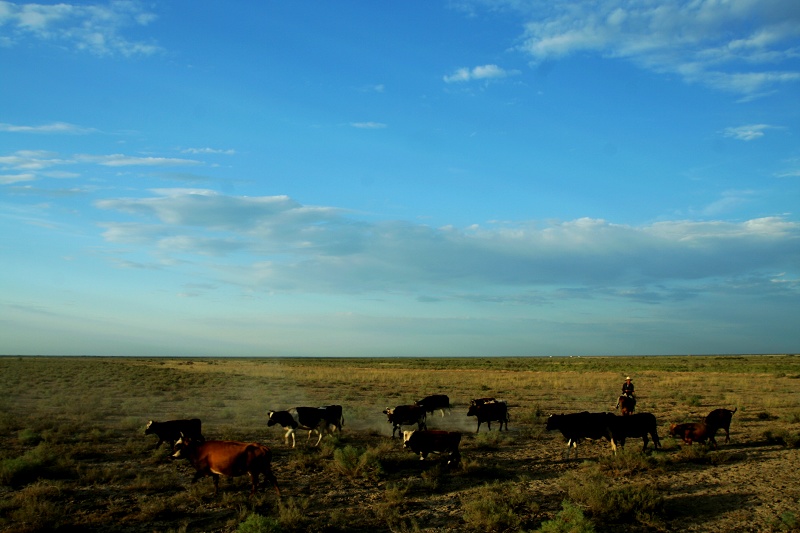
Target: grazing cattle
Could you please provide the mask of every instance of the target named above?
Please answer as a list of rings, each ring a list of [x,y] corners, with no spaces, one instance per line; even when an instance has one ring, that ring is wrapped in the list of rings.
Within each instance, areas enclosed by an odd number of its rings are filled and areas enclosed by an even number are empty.
[[[151,420],[147,423],[145,430],[145,435],[154,434],[160,439],[154,448],[158,448],[163,442],[169,442],[170,449],[174,448],[175,443],[180,440],[182,435],[186,435],[189,438],[202,441],[204,440],[201,430],[201,419],[183,419],[158,422]]]
[[[308,431],[308,441],[314,431],[320,436],[314,446],[319,445],[325,433],[332,434],[334,430],[339,429],[343,423],[341,412],[341,406],[327,406],[325,407],[298,407],[285,411],[269,411],[267,426],[279,425],[286,431],[284,439],[287,446],[290,435],[292,439],[292,448],[296,445],[295,433],[297,429]],[[331,430],[331,425],[335,429]]]
[[[596,439],[607,438],[611,443],[612,451],[617,452],[611,429],[616,417],[611,413],[590,413],[585,411],[580,413],[560,414],[553,414],[548,417],[546,427],[547,431],[559,430],[567,442],[566,458],[569,459],[570,448],[574,448],[576,460],[578,456],[577,446],[580,441],[587,439]]]
[[[660,443],[657,432],[657,424],[655,416],[650,413],[640,413],[623,416],[615,416],[611,420],[611,430],[613,441],[617,446],[624,446],[626,437],[641,437],[643,440],[643,451],[647,450],[648,440],[648,435],[652,438],[655,448],[660,448]]]
[[[176,459],[183,458],[187,459],[196,470],[193,482],[205,476],[212,476],[214,485],[214,494],[218,494],[219,476],[236,477],[246,474],[250,475],[252,489],[250,494],[255,494],[257,490],[259,481],[259,475],[263,474],[266,481],[270,481],[280,496],[280,491],[275,477],[271,469],[272,452],[268,447],[255,443],[248,443],[232,441],[211,441],[199,442],[186,438],[178,441],[172,458]]]
[[[725,442],[730,442],[729,434],[730,426],[733,414],[737,411],[738,407],[733,410],[730,410],[722,408],[713,410],[705,418],[704,423],[715,436],[718,429],[724,429],[726,435]]]
[[[621,414],[624,416],[630,415],[634,412],[636,403],[636,398],[631,396],[625,395],[624,394],[619,396],[615,409],[621,409]]]
[[[437,410],[441,411],[441,416],[444,417],[444,410],[447,409],[449,413],[451,408],[448,395],[438,394],[428,396],[414,403],[416,405],[423,408],[427,413],[432,413]]]
[[[710,428],[701,422],[695,422],[679,424],[674,423],[670,425],[670,435],[674,437],[679,437],[686,443],[690,445],[694,442],[704,443],[708,439],[715,449],[718,447],[714,435],[717,429]]]
[[[401,430],[401,425],[410,425],[417,424],[419,430],[427,429],[426,422],[427,413],[422,407],[415,405],[401,405],[392,409],[388,407],[382,412],[388,416],[388,422],[392,424],[393,428],[392,435],[393,439],[396,431]]]
[[[478,421],[476,433],[478,433],[482,423],[486,422],[488,429],[491,430],[491,421],[500,421],[500,426],[499,431],[502,431],[504,425],[507,432],[508,430],[507,426],[509,419],[506,402],[500,401],[495,401],[481,404],[475,404],[470,406],[468,411],[467,416],[476,416]]]
[[[455,432],[432,430],[419,431],[419,430],[403,431],[404,447],[419,455],[422,461],[431,453],[448,454],[447,465],[451,464],[456,465],[460,463],[460,453],[458,448],[462,437],[461,432]]]

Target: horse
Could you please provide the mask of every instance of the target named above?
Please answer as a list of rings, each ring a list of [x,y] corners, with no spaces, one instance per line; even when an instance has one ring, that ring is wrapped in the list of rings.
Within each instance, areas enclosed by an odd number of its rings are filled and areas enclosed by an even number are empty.
[[[619,396],[615,409],[621,409],[621,414],[624,416],[632,414],[634,411],[636,403],[635,397],[630,396],[623,394]]]

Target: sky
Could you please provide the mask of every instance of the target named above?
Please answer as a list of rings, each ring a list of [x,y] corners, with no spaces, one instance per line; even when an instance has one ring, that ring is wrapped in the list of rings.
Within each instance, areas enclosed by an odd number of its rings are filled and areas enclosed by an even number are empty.
[[[800,353],[800,4],[795,0],[628,0],[588,1],[464,0],[420,2],[128,1],[0,4],[0,354],[175,356],[528,356],[771,353]]]

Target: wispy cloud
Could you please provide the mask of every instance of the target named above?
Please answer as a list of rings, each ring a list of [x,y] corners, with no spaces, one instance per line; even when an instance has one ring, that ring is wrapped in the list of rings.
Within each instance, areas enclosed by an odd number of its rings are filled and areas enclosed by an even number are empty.
[[[800,53],[797,40],[800,35],[800,12],[793,2],[779,0],[716,2],[698,2],[686,0],[653,3],[630,0],[615,0],[601,3],[584,1],[540,3],[533,11],[529,8],[523,13],[529,18],[520,48],[538,62],[555,59],[578,53],[593,52],[609,57],[626,59],[657,72],[680,75],[687,82],[701,84],[743,95],[754,95],[783,84],[800,82],[800,73],[796,68],[796,60]]]
[[[0,25],[9,29],[4,39],[5,46],[13,46],[29,38],[55,43],[68,45],[79,51],[85,51],[99,56],[118,55],[127,56],[150,55],[162,50],[157,44],[129,39],[124,34],[129,28],[147,26],[157,18],[154,14],[144,10],[138,2],[128,1],[113,1],[106,4],[87,5],[62,3],[49,5],[31,3],[19,4],[8,2],[0,2]]]
[[[352,122],[350,125],[355,128],[364,129],[382,129],[387,127],[387,125],[383,123],[377,122]]]
[[[451,74],[443,76],[443,80],[447,83],[456,83],[480,80],[484,80],[499,79],[518,74],[520,71],[512,70],[506,70],[494,64],[488,64],[471,68],[461,67]]]
[[[55,122],[53,123],[36,126],[22,125],[16,125],[5,123],[0,123],[0,131],[14,133],[28,133],[51,134],[85,134],[97,131],[91,128],[87,128],[63,122]]]
[[[432,300],[477,286],[499,288],[503,298],[529,299],[531,287],[610,286],[618,293],[635,290],[639,294],[670,296],[665,284],[692,283],[696,280],[745,275],[763,269],[779,272],[796,267],[796,251],[786,243],[800,239],[800,224],[777,217],[754,219],[740,223],[672,221],[640,226],[620,225],[588,218],[550,224],[518,223],[465,229],[437,228],[401,222],[368,223],[354,220],[339,208],[303,206],[287,197],[246,197],[221,195],[210,191],[153,190],[154,197],[106,199],[95,203],[98,208],[130,214],[133,221],[106,223],[105,239],[116,243],[141,244],[158,257],[174,253],[221,257],[233,252],[250,258],[226,274],[228,282],[260,288],[350,293],[377,290],[422,290]]]
[[[775,127],[765,124],[753,124],[751,125],[746,125],[726,128],[722,133],[724,137],[732,138],[744,141],[750,141],[761,138],[765,135],[765,131]]]
[[[188,154],[212,154],[233,155],[237,152],[232,149],[218,149],[207,147],[203,148],[188,148],[181,150],[181,153]]]
[[[75,160],[81,162],[90,162],[105,166],[157,166],[161,167],[178,166],[187,166],[200,165],[203,163],[195,160],[176,158],[131,156],[122,154],[100,155],[93,155],[81,154],[75,156]]]

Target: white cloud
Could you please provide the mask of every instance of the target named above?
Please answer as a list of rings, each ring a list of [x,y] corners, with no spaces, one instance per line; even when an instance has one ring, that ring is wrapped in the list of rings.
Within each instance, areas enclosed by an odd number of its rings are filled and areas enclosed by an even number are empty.
[[[504,78],[509,76],[518,74],[519,72],[515,70],[506,70],[493,64],[478,66],[471,68],[459,68],[452,74],[442,77],[446,83],[456,83],[477,80],[484,80]]]
[[[726,128],[722,133],[724,137],[732,138],[744,141],[751,141],[763,137],[767,129],[773,128],[773,126],[762,124],[753,124],[751,125],[746,125]]]
[[[203,162],[187,159],[156,157],[148,157],[130,156],[122,154],[100,155],[95,155],[81,154],[75,156],[75,161],[93,163],[105,166],[186,166],[201,165]]]
[[[750,220],[741,223],[674,221],[642,226],[626,226],[588,218],[539,225],[532,223],[499,225],[486,229],[434,228],[402,222],[366,223],[352,219],[339,209],[304,206],[286,197],[247,197],[227,196],[205,191],[153,191],[158,197],[109,199],[97,202],[97,207],[133,215],[137,221],[108,223],[105,237],[112,242],[145,244],[151,253],[162,255],[176,249],[181,255],[223,256],[234,251],[248,257],[244,264],[228,268],[227,282],[260,288],[331,292],[428,290],[428,297],[479,287],[505,287],[511,291],[527,291],[534,287],[616,287],[616,291],[635,285],[637,294],[662,295],[665,299],[676,297],[665,285],[750,275],[755,272],[795,270],[800,258],[793,243],[800,237],[800,224],[777,217]],[[503,298],[528,299],[520,294]]]
[[[0,175],[0,184],[9,184],[22,182],[27,181],[31,181],[35,179],[35,174],[29,173],[23,173],[25,174],[7,175]]]
[[[116,55],[130,56],[155,54],[161,50],[156,44],[130,40],[123,35],[129,27],[146,26],[155,20],[155,14],[143,10],[138,2],[116,1],[106,4],[89,5],[60,3],[55,5],[33,4],[16,4],[9,2],[0,2],[0,26],[7,26],[9,30],[5,40],[7,46],[17,44],[24,39],[30,37],[44,41],[70,45],[80,51],[86,51],[99,56]]]
[[[350,124],[353,128],[364,129],[382,129],[387,127],[387,125],[383,123],[375,122],[354,122]]]
[[[192,154],[212,154],[233,155],[237,152],[232,149],[216,149],[207,147],[205,148],[189,148],[181,150],[181,153]]]
[[[657,72],[677,74],[689,83],[701,83],[715,88],[746,95],[760,93],[778,85],[800,81],[800,73],[793,66],[800,53],[797,40],[800,35],[800,12],[793,3],[782,0],[735,0],[727,2],[681,0],[665,2],[642,2],[631,0],[612,0],[600,3],[586,0],[574,2],[556,2],[539,4],[534,13],[524,12],[528,18],[521,48],[537,62],[555,59],[583,52],[594,52],[607,57],[624,58]]]
[[[0,123],[0,131],[15,133],[39,133],[48,134],[55,133],[78,134],[84,134],[93,132],[94,130],[90,128],[86,128],[63,122],[54,122],[54,123],[37,126],[16,125],[4,123]]]

